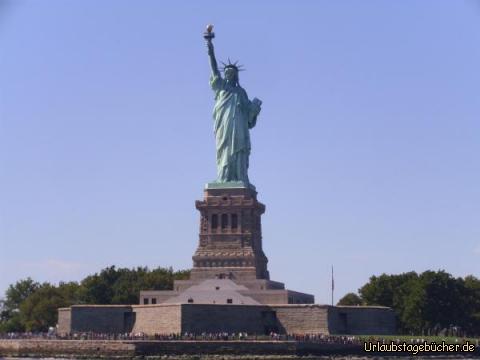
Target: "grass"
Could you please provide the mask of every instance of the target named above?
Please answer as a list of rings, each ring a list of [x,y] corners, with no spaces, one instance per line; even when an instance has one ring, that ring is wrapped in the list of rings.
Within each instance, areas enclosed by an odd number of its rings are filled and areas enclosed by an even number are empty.
[[[427,342],[433,342],[440,343],[443,341],[450,344],[461,343],[468,341],[476,346],[478,340],[479,342],[480,340],[479,338],[460,337],[448,336],[433,336],[411,335],[356,335],[355,337],[361,340],[379,339],[383,339],[392,341],[396,341],[397,339],[402,342],[410,342],[411,340],[422,339]]]

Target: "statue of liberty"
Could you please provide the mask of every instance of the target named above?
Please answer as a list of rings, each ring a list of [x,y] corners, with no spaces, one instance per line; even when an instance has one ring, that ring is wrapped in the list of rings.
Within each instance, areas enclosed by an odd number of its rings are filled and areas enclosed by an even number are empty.
[[[253,128],[256,124],[257,117],[261,109],[262,102],[256,98],[250,101],[245,90],[239,85],[239,76],[240,66],[228,60],[228,64],[223,64],[224,77],[221,76],[215,56],[212,40],[214,36],[212,30],[213,26],[209,25],[204,36],[206,40],[211,69],[210,85],[215,94],[215,103],[213,111],[214,127],[216,142],[217,177],[216,184],[232,185],[250,187],[248,176],[249,158],[251,147],[249,129]]]

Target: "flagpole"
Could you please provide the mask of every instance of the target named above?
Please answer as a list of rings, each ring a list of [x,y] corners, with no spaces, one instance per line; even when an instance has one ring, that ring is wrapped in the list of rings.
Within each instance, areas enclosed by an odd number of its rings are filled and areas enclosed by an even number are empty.
[[[333,266],[332,264],[331,271],[331,305],[334,306],[334,277],[333,270]]]

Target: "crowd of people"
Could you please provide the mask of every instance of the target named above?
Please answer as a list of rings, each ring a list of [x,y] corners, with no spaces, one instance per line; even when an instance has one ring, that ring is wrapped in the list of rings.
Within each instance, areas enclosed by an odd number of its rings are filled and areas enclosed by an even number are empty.
[[[354,336],[335,335],[315,334],[291,334],[286,336],[288,340],[292,340],[300,342],[308,342],[325,343],[358,344],[361,342],[359,338]]]
[[[0,338],[5,339],[48,339],[71,340],[132,340],[193,341],[241,341],[245,340],[256,341],[289,341],[335,343],[352,343],[357,339],[353,336],[336,336],[317,334],[280,334],[276,332],[271,332],[268,334],[250,334],[246,332],[231,333],[225,332],[203,332],[199,334],[190,332],[186,332],[182,334],[177,333],[148,335],[144,333],[110,333],[82,332],[59,335],[52,331],[48,332],[37,333],[27,332],[23,333],[13,332],[0,334]]]
[[[144,333],[110,333],[82,332],[59,335],[53,328],[46,332],[37,333],[29,332],[20,333],[18,332],[0,333],[0,339],[23,339],[68,340],[116,340],[139,341],[150,341],[154,340],[159,341],[285,341],[308,342],[330,344],[356,344],[360,345],[367,341],[374,342],[387,343],[394,342],[399,343],[403,341],[414,343],[422,343],[427,340],[422,338],[398,339],[373,337],[366,338],[364,337],[341,335],[309,334],[281,334],[273,331],[268,334],[250,334],[246,332],[231,333],[225,332],[203,332],[199,334],[193,332],[148,335]],[[464,339],[459,338],[455,342],[463,342]],[[478,338],[475,345],[479,345]]]

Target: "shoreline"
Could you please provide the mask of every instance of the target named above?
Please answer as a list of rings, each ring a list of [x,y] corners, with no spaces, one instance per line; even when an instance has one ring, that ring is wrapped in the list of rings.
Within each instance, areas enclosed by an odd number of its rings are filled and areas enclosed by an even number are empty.
[[[354,344],[316,343],[310,342],[267,340],[234,340],[222,341],[182,340],[178,341],[172,340],[69,340],[18,339],[14,340],[0,340],[0,357],[13,358],[57,358],[80,359],[140,359],[145,358],[152,359],[240,359],[268,359],[277,360],[302,358],[313,359],[325,359],[333,357],[337,359],[348,358],[383,358],[413,357],[411,353],[387,353],[381,352],[369,353],[365,352],[362,345]],[[480,352],[477,347],[473,353],[460,352],[444,353],[420,353],[414,356],[418,358],[437,358],[454,359],[463,358],[480,358]]]

